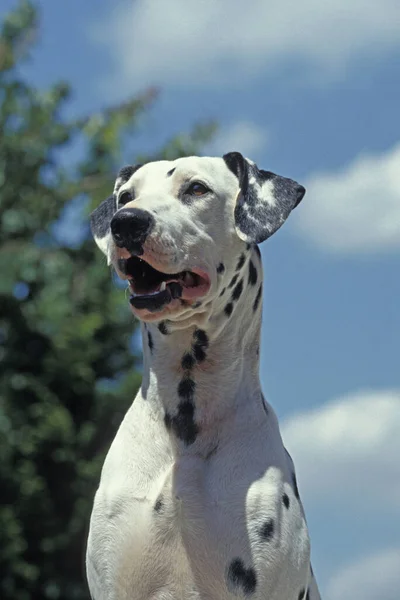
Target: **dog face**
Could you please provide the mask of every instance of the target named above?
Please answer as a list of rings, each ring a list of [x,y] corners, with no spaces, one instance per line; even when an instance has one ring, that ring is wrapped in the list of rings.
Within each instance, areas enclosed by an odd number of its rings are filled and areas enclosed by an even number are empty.
[[[195,157],[180,158],[174,161],[161,161],[121,169],[116,180],[113,195],[102,203],[91,215],[91,227],[95,240],[121,278],[128,280],[131,294],[130,304],[135,315],[146,322],[167,319],[176,321],[187,319],[188,312],[204,311],[204,305],[211,307],[214,299],[218,297],[222,270],[228,272],[234,268],[238,256],[246,245],[260,243],[275,232],[284,222],[292,209],[301,201],[305,191],[303,187],[291,180],[258,169],[256,165],[235,151],[221,158]]]

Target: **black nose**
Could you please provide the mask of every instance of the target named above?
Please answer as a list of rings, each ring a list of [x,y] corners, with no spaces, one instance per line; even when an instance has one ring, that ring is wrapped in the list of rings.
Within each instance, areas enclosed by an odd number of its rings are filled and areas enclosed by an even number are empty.
[[[111,231],[116,245],[120,247],[124,247],[130,251],[137,253],[143,244],[154,225],[154,218],[149,212],[135,208],[127,208],[117,212],[111,222]]]

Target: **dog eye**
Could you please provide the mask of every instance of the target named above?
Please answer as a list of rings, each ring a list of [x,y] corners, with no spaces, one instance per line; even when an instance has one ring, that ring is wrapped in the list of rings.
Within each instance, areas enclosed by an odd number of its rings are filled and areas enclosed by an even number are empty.
[[[209,192],[209,190],[204,184],[197,182],[192,182],[186,191],[187,194],[195,196],[201,196]]]
[[[123,191],[119,197],[118,202],[118,206],[123,206],[134,199],[133,195],[128,191]]]

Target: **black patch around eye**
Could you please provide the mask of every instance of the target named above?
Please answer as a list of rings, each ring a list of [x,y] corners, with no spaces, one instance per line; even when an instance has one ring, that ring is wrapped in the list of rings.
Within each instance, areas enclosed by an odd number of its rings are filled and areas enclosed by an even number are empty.
[[[183,196],[183,200],[188,202],[193,201],[193,198],[201,198],[207,194],[211,191],[206,185],[200,182],[195,181],[190,183],[184,191]]]
[[[123,191],[120,195],[118,199],[118,207],[123,206],[130,202],[134,200],[134,196],[133,192],[129,191]]]

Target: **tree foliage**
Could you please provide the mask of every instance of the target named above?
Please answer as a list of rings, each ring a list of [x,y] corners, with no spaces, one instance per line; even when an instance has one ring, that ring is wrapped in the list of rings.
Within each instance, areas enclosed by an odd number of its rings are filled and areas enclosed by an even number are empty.
[[[140,383],[138,360],[130,351],[134,322],[123,298],[92,239],[85,220],[74,225],[81,234],[78,244],[62,242],[54,224],[61,219],[72,202],[86,212],[109,194],[127,137],[133,135],[137,124],[156,99],[156,90],[149,90],[126,102],[73,121],[62,118],[63,109],[70,97],[69,85],[61,81],[45,91],[36,90],[19,76],[18,65],[28,57],[39,31],[37,9],[25,0],[3,20],[0,35],[0,473],[0,596],[3,600],[83,599],[88,597],[84,573],[84,555],[89,515],[105,452]],[[195,126],[191,133],[174,137],[167,145],[154,153],[157,158],[172,158],[197,152],[214,131],[213,123]],[[62,153],[78,144],[84,148],[84,156],[72,166],[63,166]]]

